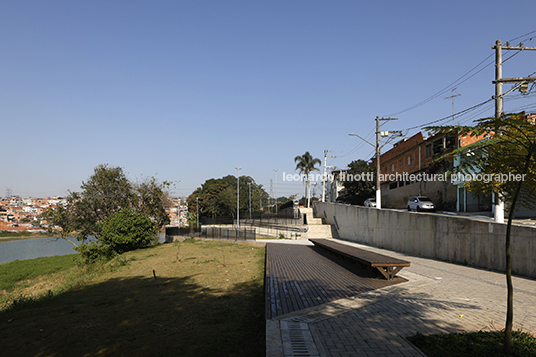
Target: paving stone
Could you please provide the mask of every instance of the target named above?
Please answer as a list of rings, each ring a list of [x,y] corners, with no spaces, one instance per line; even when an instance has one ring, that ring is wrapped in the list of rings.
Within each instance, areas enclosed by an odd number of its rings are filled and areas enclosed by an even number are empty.
[[[411,262],[411,266],[406,268],[399,273],[407,282],[372,291],[348,298],[317,306],[315,312],[323,318],[310,319],[308,325],[321,356],[345,356],[349,355],[366,356],[425,356],[405,338],[418,332],[423,334],[497,330],[503,328],[506,315],[506,280],[504,274],[496,272],[448,263],[351,243],[355,246]],[[536,334],[536,280],[514,277],[514,329],[520,328]],[[331,310],[331,315],[321,312]]]

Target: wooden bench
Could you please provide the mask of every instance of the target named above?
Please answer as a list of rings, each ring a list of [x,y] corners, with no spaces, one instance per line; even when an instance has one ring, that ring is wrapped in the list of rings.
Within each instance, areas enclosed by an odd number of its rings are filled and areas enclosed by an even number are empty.
[[[358,262],[363,265],[374,268],[377,268],[387,280],[392,280],[403,267],[410,267],[410,262],[394,258],[384,255],[372,252],[344,244],[339,243],[328,239],[309,239],[314,245],[331,251],[339,255]]]

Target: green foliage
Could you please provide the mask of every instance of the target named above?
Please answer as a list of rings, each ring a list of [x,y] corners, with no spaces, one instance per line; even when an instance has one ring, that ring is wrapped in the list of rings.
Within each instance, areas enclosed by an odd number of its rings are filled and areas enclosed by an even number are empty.
[[[63,239],[67,236],[74,232],[75,226],[75,222],[74,217],[68,209],[63,206],[59,206],[55,208],[49,208],[41,215],[41,219],[47,221],[48,225],[48,232],[57,234]]]
[[[100,225],[106,217],[126,207],[131,207],[135,199],[133,187],[129,180],[126,177],[121,167],[110,167],[105,164],[97,166],[94,170],[94,174],[88,179],[88,181],[81,184],[82,193],[71,193],[68,199],[72,204],[71,208],[73,216],[75,220],[75,228],[79,232],[79,238],[86,238],[92,235],[97,237],[101,235]]]
[[[97,242],[87,243],[82,244],[76,248],[80,255],[82,262],[87,263],[92,263],[103,260],[108,260],[124,252],[150,246],[156,244],[158,240],[158,228],[156,223],[144,215],[127,208],[113,214],[105,219],[102,225],[102,234]]]
[[[119,254],[128,251],[146,247],[156,244],[158,240],[158,228],[157,224],[146,216],[138,213],[131,209],[124,209],[119,212],[113,214],[104,221],[102,228],[102,235],[99,242],[105,245],[109,245],[113,251]]]
[[[294,157],[294,160],[296,164],[296,168],[294,168],[306,177],[304,178],[305,184],[305,197],[309,200],[309,191],[310,189],[309,184],[310,180],[309,176],[312,172],[320,170],[315,165],[321,165],[321,160],[317,158],[313,158],[313,157],[307,150],[303,155]]]
[[[115,257],[117,253],[113,251],[112,247],[108,244],[103,243],[98,241],[98,242],[89,243],[85,243],[81,244],[75,248],[79,253],[79,258],[81,263],[86,264],[90,264],[95,263],[101,261],[106,261]]]
[[[167,191],[171,184],[166,181],[162,183],[157,182],[156,178],[151,177],[136,185],[136,190],[137,194],[134,206],[138,212],[153,219],[157,224],[159,228],[169,224],[170,220],[165,210],[165,207],[170,205],[170,200]]]
[[[208,179],[201,187],[196,189],[188,198],[187,203],[189,212],[197,214],[197,210],[200,217],[215,217],[236,216],[237,196],[237,180],[235,176],[229,175],[219,179]],[[261,185],[257,185],[251,177],[247,176],[240,176],[240,211],[249,211],[249,191],[251,186],[251,202],[253,211],[259,211],[261,200],[264,204],[268,204],[268,195]]]
[[[493,180],[475,180],[468,182],[465,186],[468,190],[477,193],[489,193],[493,192],[501,195],[503,201],[512,203],[517,190],[523,199],[523,205],[527,208],[536,207],[536,126],[533,121],[529,120],[522,113],[505,115],[499,118],[486,118],[477,120],[475,126],[458,126],[430,127],[426,129],[444,133],[458,132],[458,136],[469,136],[482,139],[474,144],[463,147],[441,157],[437,160],[459,158],[461,165],[452,172],[470,175],[475,174],[487,174]],[[524,181],[508,180],[497,180],[501,174],[525,175]]]
[[[82,261],[91,262],[104,258],[109,259],[119,252],[131,249],[130,246],[146,246],[145,242],[147,239],[141,237],[139,232],[134,238],[135,242],[120,241],[118,231],[114,237],[110,228],[107,233],[107,237],[102,240],[104,223],[113,215],[125,209],[130,209],[132,213],[145,217],[145,222],[150,222],[150,225],[144,223],[140,228],[151,232],[169,223],[169,218],[164,208],[169,205],[168,190],[170,183],[166,182],[160,183],[153,177],[147,178],[140,183],[130,183],[121,167],[111,167],[105,164],[96,167],[93,174],[87,181],[82,183],[82,192],[71,192],[68,197],[66,206],[60,206],[46,211],[41,218],[47,220],[50,230],[68,240],[65,236],[77,233],[77,239],[85,242],[76,249],[81,253]],[[90,238],[97,240],[92,243],[85,243]],[[151,240],[155,235],[151,235]]]
[[[482,357],[503,357],[502,344],[504,336],[504,331],[496,331],[486,332],[480,331],[472,333],[461,333],[430,335],[425,336],[421,334],[407,338],[429,357],[442,357],[459,356]],[[528,333],[520,331],[516,331],[512,333],[512,352],[511,356],[525,357],[536,356],[536,338]]]
[[[368,198],[372,197],[374,192],[375,180],[354,180],[344,179],[343,185],[351,198],[349,200],[353,203],[362,204]],[[364,174],[366,179],[367,176],[375,178],[375,167],[371,162],[367,162],[363,160],[354,160],[348,165],[349,169],[346,174],[347,178],[349,177],[353,178],[360,177]]]

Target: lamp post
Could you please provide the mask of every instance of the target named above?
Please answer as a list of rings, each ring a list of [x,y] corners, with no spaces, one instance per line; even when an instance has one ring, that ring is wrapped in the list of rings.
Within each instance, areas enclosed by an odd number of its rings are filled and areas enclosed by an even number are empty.
[[[251,196],[251,184],[252,183],[248,182],[249,192],[249,218],[251,221],[252,213]]]
[[[197,210],[196,217],[196,228],[199,229],[199,208],[198,203],[199,197],[196,197],[196,212]]]
[[[235,168],[237,171],[237,230],[241,229],[240,228],[240,224],[239,207],[239,173],[242,168],[235,167]]]
[[[350,136],[354,136],[358,137],[370,145],[375,147],[376,157],[375,159],[376,163],[376,209],[381,209],[381,183],[380,176],[381,178],[380,161],[381,152],[380,137],[390,136],[388,135],[392,134],[396,134],[398,136],[402,136],[401,131],[380,131],[380,126],[379,122],[382,121],[399,120],[396,118],[379,118],[377,115],[376,120],[376,144],[371,143],[357,134],[349,134]]]
[[[178,201],[177,214],[178,226],[180,232],[180,219],[181,205],[180,198],[179,183],[183,181],[179,180],[175,182],[177,182],[177,187]]]
[[[277,195],[277,172],[280,170],[278,169],[273,169],[273,170],[275,173],[275,189],[274,193],[275,199],[275,214],[277,215],[278,206]]]

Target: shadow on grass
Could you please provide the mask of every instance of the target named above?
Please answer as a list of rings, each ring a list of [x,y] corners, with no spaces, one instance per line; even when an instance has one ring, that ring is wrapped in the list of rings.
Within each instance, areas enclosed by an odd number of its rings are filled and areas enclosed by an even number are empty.
[[[22,308],[0,314],[0,343],[3,355],[46,356],[209,356],[264,356],[264,347],[263,288],[250,283],[237,284],[224,291],[215,291],[192,282],[191,277],[177,278],[158,277],[157,286],[153,277],[139,277],[112,279],[64,293],[58,296],[48,297]]]

